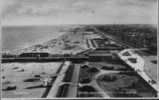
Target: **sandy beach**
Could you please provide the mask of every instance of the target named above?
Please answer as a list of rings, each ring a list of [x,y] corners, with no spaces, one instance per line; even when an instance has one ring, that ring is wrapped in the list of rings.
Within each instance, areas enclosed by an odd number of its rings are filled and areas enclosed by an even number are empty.
[[[45,87],[40,87],[42,83],[40,80],[36,80],[32,82],[26,81],[29,79],[35,79],[36,76],[41,75],[39,76],[43,78],[45,77],[54,76],[57,70],[61,64],[61,62],[54,62],[50,63],[17,63],[3,64],[2,67],[2,81],[3,89],[4,89],[8,86],[16,86],[16,88],[13,92],[12,90],[8,91],[7,90],[3,91],[2,96],[2,97],[13,98],[21,97],[25,98],[30,97],[28,98],[36,97],[40,98],[43,94],[45,91]]]

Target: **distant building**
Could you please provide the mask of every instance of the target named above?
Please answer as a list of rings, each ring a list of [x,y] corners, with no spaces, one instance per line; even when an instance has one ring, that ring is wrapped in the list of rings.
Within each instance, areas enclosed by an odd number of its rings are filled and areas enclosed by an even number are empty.
[[[47,57],[51,54],[43,52],[34,53],[30,52],[32,53],[23,53],[18,56],[23,57]]]

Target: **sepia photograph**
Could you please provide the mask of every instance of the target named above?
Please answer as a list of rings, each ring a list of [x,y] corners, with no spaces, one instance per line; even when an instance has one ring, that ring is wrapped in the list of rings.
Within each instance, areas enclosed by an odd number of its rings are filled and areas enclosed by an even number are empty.
[[[37,100],[44,99],[113,99],[121,98],[125,99],[134,98],[159,98],[159,82],[157,46],[158,22],[158,0],[0,0],[1,10],[1,88],[1,96],[2,100],[29,100],[33,99]]]

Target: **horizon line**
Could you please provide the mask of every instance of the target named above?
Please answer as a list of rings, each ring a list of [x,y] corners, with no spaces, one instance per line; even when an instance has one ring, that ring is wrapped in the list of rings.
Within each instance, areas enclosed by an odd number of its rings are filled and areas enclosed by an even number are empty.
[[[13,26],[17,27],[15,26],[19,27],[22,26],[20,27],[27,26],[61,26],[74,25],[147,25],[156,26],[157,28],[158,24],[152,24],[148,23],[150,24],[142,23],[109,23],[105,24],[101,23],[103,24],[29,24],[31,25],[28,24],[16,25],[17,24],[13,25],[7,25],[1,24],[1,27],[15,27]]]

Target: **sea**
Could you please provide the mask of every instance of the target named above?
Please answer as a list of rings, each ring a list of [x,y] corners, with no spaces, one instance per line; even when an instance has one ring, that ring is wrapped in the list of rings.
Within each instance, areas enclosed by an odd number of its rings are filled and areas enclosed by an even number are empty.
[[[63,26],[3,26],[2,29],[2,36],[1,34],[2,40],[2,50],[7,50],[9,51],[16,50],[24,48],[26,48],[35,44],[40,44],[44,42],[46,42],[52,39],[54,39],[64,34],[64,33],[67,29],[67,27]]]

